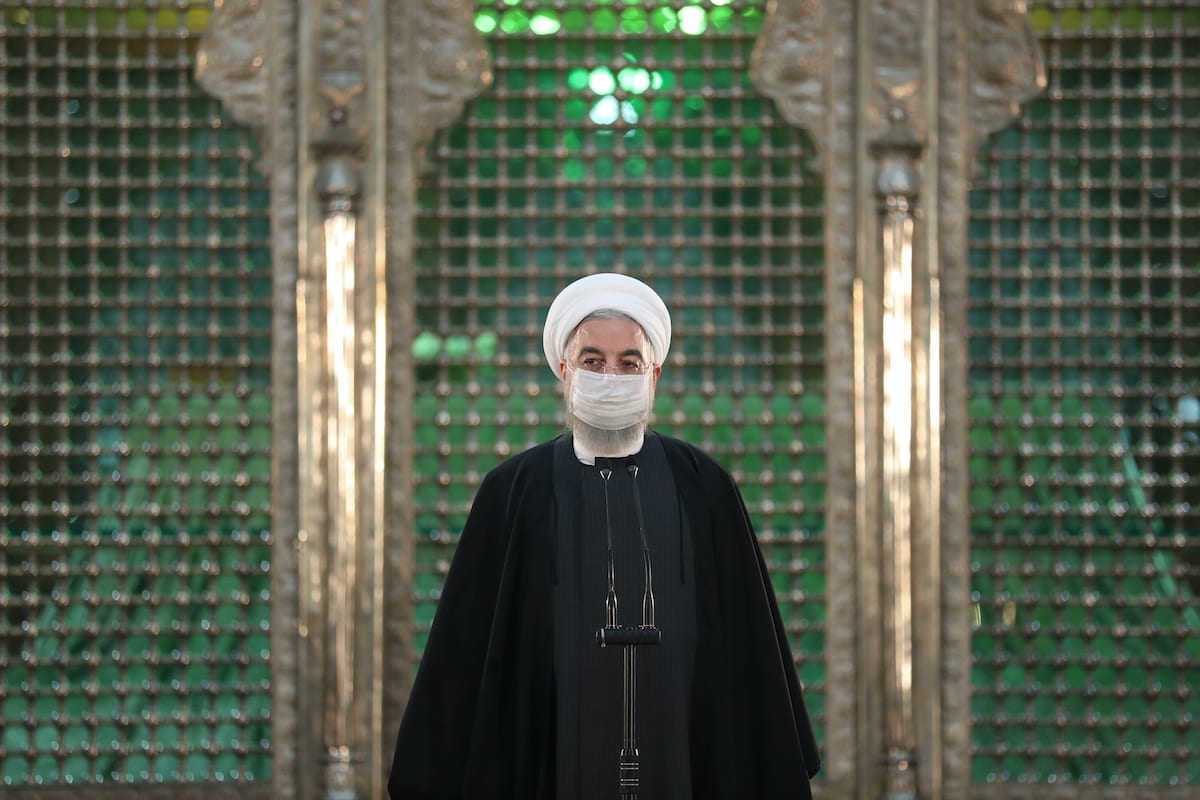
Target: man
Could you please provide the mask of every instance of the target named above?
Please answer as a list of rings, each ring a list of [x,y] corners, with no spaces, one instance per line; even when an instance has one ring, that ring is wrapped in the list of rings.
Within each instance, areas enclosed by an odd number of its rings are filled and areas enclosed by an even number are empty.
[[[487,475],[478,490],[451,566],[397,742],[389,786],[393,800],[444,798],[616,800],[623,729],[623,647],[597,645],[598,629],[657,627],[662,643],[636,648],[636,736],[640,757],[640,794],[648,800],[806,798],[820,761],[768,575],[740,494],[729,474],[710,457],[687,443],[648,430],[655,388],[671,343],[671,316],[661,298],[644,283],[628,276],[597,273],[568,285],[550,306],[543,335],[544,355],[563,384],[570,433],[509,459]]]

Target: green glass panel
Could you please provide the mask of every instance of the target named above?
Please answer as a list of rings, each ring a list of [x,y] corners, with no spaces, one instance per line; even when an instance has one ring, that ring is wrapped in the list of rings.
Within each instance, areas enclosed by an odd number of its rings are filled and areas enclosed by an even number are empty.
[[[1200,531],[1178,492],[1179,476],[1193,475],[1191,404],[1199,393],[1196,354],[1185,331],[1196,324],[1197,305],[1182,301],[1181,289],[1198,284],[1200,265],[1162,213],[1179,194],[1181,175],[1197,173],[1197,156],[1178,148],[1179,139],[1200,128],[1200,112],[1166,113],[1155,96],[1200,74],[1163,41],[1140,35],[1147,24],[1193,39],[1200,33],[1185,11],[1132,4],[1034,3],[1030,15],[1046,52],[1051,91],[1028,104],[1020,124],[992,137],[981,152],[977,182],[970,196],[970,405],[972,580],[982,626],[975,634],[974,660],[1038,658],[1058,691],[1058,715],[1090,723],[1035,734],[1043,754],[1025,766],[986,747],[977,749],[971,774],[980,782],[1012,781],[1187,784],[1200,778],[1183,759],[1148,757],[1144,750],[1161,729],[1188,730],[1178,702],[1155,704],[1171,687],[1153,688],[1154,681],[1200,685],[1197,663],[1180,661],[1169,679],[1148,665],[1183,646],[1200,622],[1189,554]],[[975,718],[972,741],[1017,743],[1023,730],[1016,719],[991,709]],[[1056,555],[1050,562],[1022,549],[1035,537],[1047,537]],[[1034,689],[1015,670],[1006,676],[1011,688]],[[1015,625],[1018,635],[992,638],[996,626]],[[1027,609],[1012,599],[1023,597],[1036,604]]]
[[[439,134],[431,170],[419,189],[417,304],[419,335],[417,430],[416,487],[420,574],[415,595],[422,640],[456,536],[481,474],[501,459],[562,430],[561,402],[553,376],[528,349],[546,305],[566,279],[596,270],[615,269],[645,276],[672,299],[678,324],[709,333],[680,339],[680,367],[660,389],[655,406],[660,430],[693,439],[740,473],[755,524],[781,554],[771,580],[783,596],[803,590],[806,602],[782,605],[789,629],[802,645],[797,667],[810,685],[810,707],[822,708],[824,603],[823,547],[825,488],[822,319],[823,194],[807,140],[754,91],[747,74],[754,34],[761,28],[764,3],[638,4],[520,3],[529,24],[503,25],[510,3],[480,2],[476,28],[487,35],[495,77],[490,89],[464,112],[470,121]],[[443,342],[476,340],[486,333],[493,346],[446,361]],[[538,14],[553,15],[563,28],[548,34],[536,31]],[[772,421],[762,414],[768,396],[778,408]],[[780,424],[804,408],[803,425]],[[771,354],[734,364],[737,353]],[[806,558],[796,558],[803,536]]]

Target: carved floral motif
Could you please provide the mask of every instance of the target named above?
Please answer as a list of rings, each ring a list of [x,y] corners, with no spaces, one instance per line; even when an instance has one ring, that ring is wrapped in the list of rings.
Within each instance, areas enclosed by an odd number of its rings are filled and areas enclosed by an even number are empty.
[[[395,38],[390,60],[396,80],[410,81],[417,91],[409,97],[418,105],[405,113],[413,121],[408,129],[413,157],[419,163],[423,149],[436,132],[454,122],[462,112],[465,103],[490,85],[492,78],[490,53],[474,25],[475,3],[470,0],[416,0],[406,17],[414,27],[416,36]]]
[[[1009,125],[1020,113],[1019,106],[1041,93],[1046,85],[1044,60],[1029,19],[1024,0],[974,0],[971,21],[970,85],[971,99],[970,115],[972,124],[971,148],[973,153],[985,136]]]
[[[970,72],[972,144],[977,147],[984,136],[1008,125],[1019,112],[1019,106],[1044,90],[1046,84],[1043,57],[1030,23],[1024,0],[967,0],[965,11],[970,22],[967,51],[961,55]],[[820,149],[828,103],[825,87],[831,67],[824,21],[828,8],[822,0],[799,0],[790,3],[772,0],[768,8],[768,19],[755,48],[751,66],[754,83],[765,96],[772,98],[787,121],[810,132]],[[884,115],[896,106],[907,106],[909,99],[918,93],[925,47],[922,15],[931,5],[893,0],[875,5],[871,56]],[[919,134],[925,124],[913,108],[906,108]]]
[[[197,81],[207,92],[221,101],[234,119],[260,133],[266,121],[268,66],[266,59],[266,13],[260,0],[214,0],[213,12],[198,51],[195,72]]]
[[[773,99],[785,119],[793,125],[809,132],[819,150],[823,150],[817,136],[824,129],[823,121],[826,110],[824,87],[826,72],[825,33],[823,29],[823,2],[819,0],[804,0],[788,3],[782,8],[779,0],[772,0],[768,8],[767,20],[753,53],[750,69],[754,85],[766,96]]]

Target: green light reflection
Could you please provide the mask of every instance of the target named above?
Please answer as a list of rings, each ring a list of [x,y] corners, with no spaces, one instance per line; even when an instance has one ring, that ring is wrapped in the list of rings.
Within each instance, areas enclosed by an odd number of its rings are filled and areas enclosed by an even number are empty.
[[[573,8],[560,10],[551,8],[531,13],[519,7],[521,0],[504,0],[499,9],[489,0],[481,0],[475,19],[475,27],[481,34],[490,35],[499,30],[508,35],[532,34],[536,36],[548,36],[564,32],[577,34],[589,29],[594,32],[607,34],[620,33],[633,36],[678,31],[690,36],[702,36],[712,26],[724,30],[731,24],[734,12],[730,5],[733,0],[718,0],[712,4],[715,8],[710,11],[699,5],[689,5],[678,8],[667,6],[647,9],[643,7],[610,8],[608,3],[600,3],[592,10]],[[756,9],[745,12],[746,19],[757,15]]]

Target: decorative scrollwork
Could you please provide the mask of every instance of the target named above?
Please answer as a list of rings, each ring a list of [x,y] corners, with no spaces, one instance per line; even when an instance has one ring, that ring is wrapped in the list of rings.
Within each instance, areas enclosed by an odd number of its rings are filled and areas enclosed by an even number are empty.
[[[1046,87],[1044,58],[1031,25],[1024,0],[975,0],[971,21],[970,64],[971,74],[970,87],[971,153],[980,145],[984,137],[1009,125],[1020,113],[1020,105],[1041,93]]]
[[[265,55],[267,47],[267,22],[262,0],[214,0],[212,16],[199,48],[195,70],[196,80],[207,92],[221,101],[235,120],[261,134],[267,118],[268,63]]]
[[[761,93],[775,101],[783,117],[790,123],[809,132],[818,148],[823,149],[817,135],[824,129],[823,121],[827,111],[824,89],[826,68],[825,37],[823,22],[823,3],[818,0],[805,0],[783,4],[773,0],[768,7],[767,21],[754,49],[750,66],[753,83]]]
[[[416,0],[405,17],[405,22],[412,27],[414,35],[395,37],[390,62],[416,90],[410,99],[417,104],[405,113],[412,121],[407,128],[412,155],[418,165],[424,148],[435,133],[457,119],[466,103],[490,85],[492,78],[490,53],[474,25],[475,4],[467,0]]]

